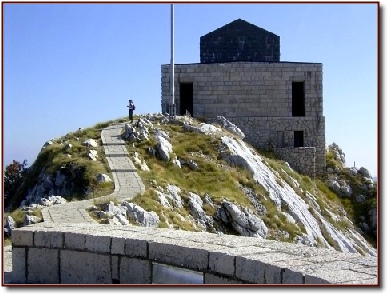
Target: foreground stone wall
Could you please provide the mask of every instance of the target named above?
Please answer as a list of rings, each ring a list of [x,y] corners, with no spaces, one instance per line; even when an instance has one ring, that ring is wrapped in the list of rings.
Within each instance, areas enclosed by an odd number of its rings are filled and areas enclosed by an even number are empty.
[[[372,286],[378,285],[376,257],[364,257],[358,254],[342,253],[327,249],[322,249],[255,238],[197,232],[189,232],[167,229],[159,229],[131,226],[119,226],[92,224],[78,225],[51,225],[42,223],[13,230],[12,240],[13,246],[13,277],[16,284],[129,284],[175,283],[186,284],[200,283],[207,284],[357,284]]]
[[[176,110],[180,110],[181,100],[187,99],[180,96],[180,83],[193,83],[193,116],[197,118],[205,118],[212,121],[218,116],[223,116],[236,125],[244,132],[248,141],[255,146],[262,149],[289,148],[294,147],[293,131],[304,131],[304,147],[316,147],[315,161],[309,164],[306,169],[298,163],[289,163],[293,168],[301,168],[300,172],[311,176],[314,165],[316,173],[321,174],[325,169],[325,119],[323,115],[322,64],[318,63],[268,62],[234,62],[236,63],[195,64],[175,65],[175,102],[177,106]],[[293,116],[292,99],[292,82],[304,82],[305,116]],[[163,112],[168,111],[168,106],[171,101],[170,92],[170,65],[162,65],[161,71],[162,107]],[[279,145],[277,138],[280,131],[284,131],[284,138],[283,145]]]

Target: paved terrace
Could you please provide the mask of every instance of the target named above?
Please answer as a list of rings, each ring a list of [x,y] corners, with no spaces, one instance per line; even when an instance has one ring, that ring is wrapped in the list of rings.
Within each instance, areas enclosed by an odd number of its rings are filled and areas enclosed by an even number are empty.
[[[92,201],[86,200],[43,209],[44,222],[13,230],[12,238],[13,242],[12,259],[13,264],[12,284],[144,284],[290,284],[294,285],[309,284],[339,284],[376,286],[378,282],[377,258],[337,252],[329,249],[321,249],[304,246],[254,238],[199,232],[195,233],[168,229],[157,229],[133,226],[102,225],[95,222],[84,209],[92,205]],[[120,136],[123,124],[110,126],[100,133],[115,184],[115,190],[112,194],[120,200],[131,198],[145,190],[133,164],[128,156],[124,142]]]

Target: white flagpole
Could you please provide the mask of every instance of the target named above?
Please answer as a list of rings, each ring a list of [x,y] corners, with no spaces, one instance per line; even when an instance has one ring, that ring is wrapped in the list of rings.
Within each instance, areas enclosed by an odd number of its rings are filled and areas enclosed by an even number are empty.
[[[174,6],[175,5],[171,4],[171,66],[170,64],[171,70],[171,108],[170,113],[173,113],[170,115],[176,116],[175,107],[174,88]]]

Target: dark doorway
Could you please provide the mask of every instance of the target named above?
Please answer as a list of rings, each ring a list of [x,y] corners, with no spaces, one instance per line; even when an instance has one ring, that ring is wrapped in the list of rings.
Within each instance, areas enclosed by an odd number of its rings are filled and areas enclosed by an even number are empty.
[[[303,82],[292,82],[292,116],[305,116],[305,83]]]
[[[304,131],[294,131],[294,146],[295,148],[300,147],[304,147]]]
[[[189,114],[193,117],[193,83],[180,83],[180,115],[185,115],[188,110]]]

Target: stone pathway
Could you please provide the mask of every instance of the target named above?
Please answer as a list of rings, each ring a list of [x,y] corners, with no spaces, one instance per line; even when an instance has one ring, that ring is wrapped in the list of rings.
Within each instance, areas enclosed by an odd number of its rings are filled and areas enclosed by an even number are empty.
[[[101,134],[102,141],[105,149],[105,154],[109,165],[111,169],[115,184],[115,190],[111,195],[115,196],[118,200],[131,199],[139,193],[143,193],[145,191],[145,187],[141,179],[137,173],[137,170],[130,158],[124,142],[121,137],[121,134],[124,124],[116,124],[118,125],[113,125],[103,130]]]
[[[145,192],[145,187],[134,165],[130,159],[124,142],[121,138],[122,129],[125,123],[110,126],[102,131],[101,136],[107,160],[112,172],[115,187],[114,191],[110,196],[114,197],[118,200],[131,199],[139,193]],[[42,209],[42,214],[45,225],[50,224],[83,224],[87,223],[98,224],[89,214],[86,209],[93,205],[93,200],[83,200],[71,202],[61,205],[56,205]],[[4,284],[13,284],[12,273],[12,245],[4,248],[3,252],[4,256],[3,281]],[[95,198],[106,198],[108,196]]]
[[[120,201],[126,199],[131,199],[139,193],[145,192],[145,187],[134,165],[130,159],[124,142],[121,138],[121,134],[124,123],[110,126],[104,129],[101,133],[101,137],[108,163],[111,169],[115,186],[114,192],[110,195]],[[93,205],[93,200],[84,200],[80,201],[71,202],[61,205],[56,205],[42,209],[42,214],[44,223],[69,224],[97,223],[89,214],[86,209]],[[108,196],[95,198],[106,198]]]

